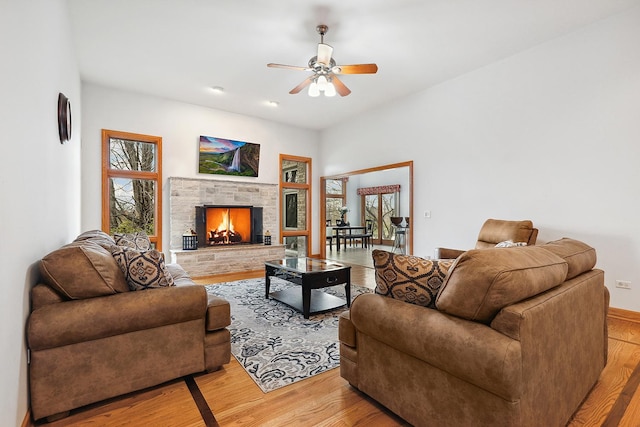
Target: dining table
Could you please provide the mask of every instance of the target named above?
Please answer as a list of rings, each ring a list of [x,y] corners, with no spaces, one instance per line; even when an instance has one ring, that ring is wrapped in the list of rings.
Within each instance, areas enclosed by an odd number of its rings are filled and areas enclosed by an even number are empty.
[[[340,240],[342,239],[344,242],[344,248],[346,251],[346,244],[348,239],[355,237],[352,231],[361,231],[361,233],[356,233],[356,235],[363,234],[366,230],[366,225],[346,225],[344,226],[336,226],[332,227],[333,229],[334,236],[336,240],[336,246],[338,253],[340,250]]]

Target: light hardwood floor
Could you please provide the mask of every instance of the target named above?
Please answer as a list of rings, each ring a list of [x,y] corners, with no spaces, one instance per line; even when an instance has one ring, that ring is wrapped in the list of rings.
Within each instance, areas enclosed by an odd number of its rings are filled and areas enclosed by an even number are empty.
[[[373,267],[372,250],[375,249],[379,249],[388,251],[392,251],[394,249],[390,246],[372,245],[368,248],[363,248],[357,245],[357,242],[353,247],[349,247],[345,250],[337,251],[334,244],[332,249],[326,248],[326,258],[329,259],[353,265],[358,265],[368,267]]]
[[[339,370],[335,369],[266,394],[259,389],[233,357],[231,362],[216,372],[193,375],[197,389],[193,395],[189,388],[189,379],[178,379],[162,385],[89,406],[72,412],[69,417],[46,425],[53,427],[66,426],[245,426],[403,426],[408,425],[371,399],[351,387],[339,375]],[[612,309],[609,316],[609,361],[598,382],[568,425],[572,427],[585,426],[640,426],[640,394],[637,390],[640,379],[640,313]],[[373,269],[353,264],[352,269],[352,283],[370,287],[375,286]],[[197,279],[198,284],[216,283],[263,276],[262,271]],[[26,421],[24,425],[34,425]]]

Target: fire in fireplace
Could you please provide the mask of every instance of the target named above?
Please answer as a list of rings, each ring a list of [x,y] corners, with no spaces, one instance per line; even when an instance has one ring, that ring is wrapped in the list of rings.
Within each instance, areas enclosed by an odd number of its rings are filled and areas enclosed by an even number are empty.
[[[262,243],[262,208],[250,206],[230,206],[206,205],[196,207],[196,233],[198,237],[198,243],[199,247],[210,246],[241,244]]]

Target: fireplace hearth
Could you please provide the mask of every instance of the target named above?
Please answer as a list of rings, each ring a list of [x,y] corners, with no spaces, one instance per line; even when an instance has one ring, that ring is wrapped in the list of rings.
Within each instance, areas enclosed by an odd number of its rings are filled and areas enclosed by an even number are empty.
[[[263,242],[262,228],[262,207],[226,205],[205,205],[196,207],[196,232],[199,247],[234,245],[243,244],[258,244]]]

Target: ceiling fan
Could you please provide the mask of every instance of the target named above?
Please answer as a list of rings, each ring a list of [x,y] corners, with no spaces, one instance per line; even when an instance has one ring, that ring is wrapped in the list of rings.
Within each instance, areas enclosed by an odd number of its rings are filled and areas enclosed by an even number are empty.
[[[318,46],[317,55],[310,59],[307,67],[286,65],[271,63],[267,64],[268,67],[307,71],[311,71],[314,73],[289,92],[291,94],[296,94],[309,85],[309,95],[313,97],[319,96],[322,91],[326,96],[333,96],[337,93],[341,96],[346,96],[350,94],[351,90],[347,88],[337,75],[346,74],[375,74],[379,67],[374,63],[368,64],[336,65],[335,61],[332,57],[333,47],[324,43],[324,36],[328,31],[328,26],[324,25],[319,25],[315,28],[322,38]]]

